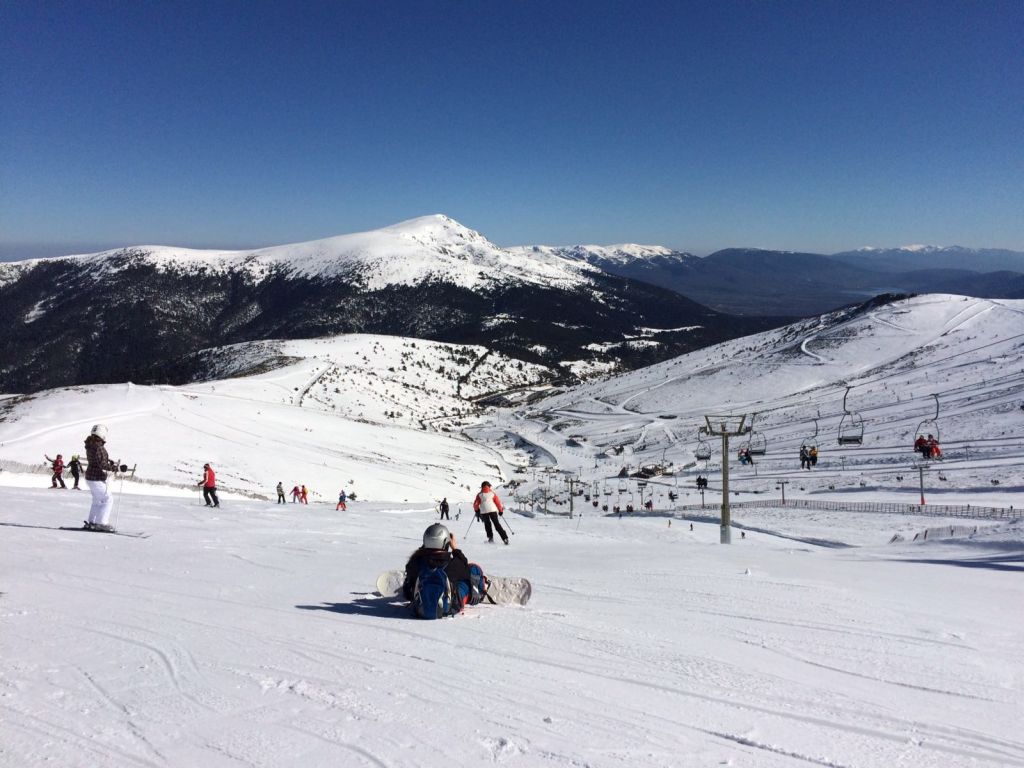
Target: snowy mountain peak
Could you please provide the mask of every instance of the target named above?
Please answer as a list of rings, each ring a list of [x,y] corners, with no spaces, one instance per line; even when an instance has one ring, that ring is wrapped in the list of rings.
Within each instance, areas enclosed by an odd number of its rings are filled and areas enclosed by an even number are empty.
[[[380,229],[246,251],[199,250],[169,246],[140,246],[65,258],[88,262],[98,272],[116,271],[128,265],[150,265],[162,271],[193,271],[199,269],[226,273],[241,272],[258,281],[278,272],[294,277],[341,278],[358,283],[368,291],[390,286],[442,282],[472,289],[495,284],[531,284],[565,288],[584,286],[595,269],[551,253],[514,253],[490,242],[486,237],[447,216],[436,214],[403,221]],[[38,264],[39,260],[8,266],[0,281],[9,281]]]

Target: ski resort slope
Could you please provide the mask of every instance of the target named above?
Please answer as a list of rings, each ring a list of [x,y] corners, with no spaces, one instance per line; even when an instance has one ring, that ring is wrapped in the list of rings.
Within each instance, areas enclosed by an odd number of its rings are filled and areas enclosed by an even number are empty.
[[[1024,552],[1020,524],[986,528],[970,539],[886,546],[893,528],[947,524],[955,521],[872,515],[857,533],[863,548],[823,548],[760,532],[720,547],[717,524],[644,519],[506,517],[515,531],[510,547],[484,545],[482,530],[465,514],[450,525],[469,556],[494,574],[530,577],[534,595],[527,607],[478,606],[455,618],[430,623],[412,619],[405,606],[372,594],[377,573],[401,565],[435,515],[426,505],[354,505],[340,514],[329,504],[279,506],[251,500],[227,503],[214,512],[176,498],[125,496],[118,510],[120,528],[150,533],[145,540],[51,529],[82,519],[86,500],[70,492],[7,489],[0,511],[4,556],[0,570],[0,741],[4,766],[37,766],[307,766],[467,766],[631,768],[702,765],[875,767],[1024,766],[1022,723]],[[784,526],[786,511],[777,509],[774,524]]]
[[[137,467],[136,476],[166,486],[194,486],[205,462],[213,463],[221,489],[272,497],[278,480],[287,486],[306,484],[317,498],[335,499],[341,487],[371,500],[423,500],[466,491],[467,479],[499,476],[498,456],[487,446],[474,444],[457,434],[461,423],[478,418],[469,397],[536,382],[546,373],[542,367],[516,363],[482,348],[384,336],[352,335],[322,339],[248,344],[210,351],[226,377],[273,359],[286,364],[267,373],[183,386],[100,385],[47,391],[24,398],[9,398],[0,429],[0,460],[17,466],[41,463],[45,455],[84,453],[83,442],[93,423],[109,426],[108,450],[112,458]],[[9,484],[1,472],[0,485]]]
[[[1024,487],[1024,302],[984,300],[950,295],[925,295],[881,305],[841,311],[764,333],[709,347],[651,367],[576,387],[521,408],[503,411],[492,423],[473,431],[475,438],[510,445],[530,445],[536,462],[576,474],[589,486],[609,490],[621,468],[664,463],[685,471],[681,477],[654,480],[655,496],[663,501],[670,485],[690,487],[697,472],[708,474],[714,484],[721,470],[721,440],[710,436],[705,444],[714,452],[709,463],[697,460],[698,432],[707,415],[746,415],[767,445],[752,467],[736,464],[736,451],[748,438],[732,438],[732,487],[742,492],[778,494],[778,480],[798,481],[789,491],[826,492],[884,488],[899,493],[917,492],[919,480],[913,443],[918,432],[936,433],[946,460],[929,466],[927,485],[941,493]],[[849,411],[863,418],[863,444],[838,445],[838,435],[844,422],[843,398]],[[820,460],[812,473],[801,471],[798,456],[801,444],[818,444]]]

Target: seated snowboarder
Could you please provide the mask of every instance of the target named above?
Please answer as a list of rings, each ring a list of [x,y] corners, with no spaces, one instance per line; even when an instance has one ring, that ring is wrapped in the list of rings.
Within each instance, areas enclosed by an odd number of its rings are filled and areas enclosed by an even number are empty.
[[[403,594],[410,601],[417,616],[431,619],[458,613],[473,596],[472,578],[470,564],[463,552],[456,547],[454,537],[445,526],[435,523],[428,527],[423,534],[423,546],[412,553],[405,567]]]

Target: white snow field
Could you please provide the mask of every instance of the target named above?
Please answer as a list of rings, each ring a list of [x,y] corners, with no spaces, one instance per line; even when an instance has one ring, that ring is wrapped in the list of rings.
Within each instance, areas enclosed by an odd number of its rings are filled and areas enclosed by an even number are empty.
[[[722,547],[717,524],[649,519],[506,517],[514,530],[511,546],[485,545],[482,530],[466,515],[450,524],[468,555],[494,574],[527,575],[535,589],[527,607],[476,606],[451,619],[431,623],[412,619],[405,606],[373,594],[376,573],[402,564],[436,514],[428,505],[355,505],[345,514],[326,504],[279,506],[246,498],[209,511],[193,500],[125,495],[118,510],[120,529],[151,534],[141,539],[51,529],[81,520],[87,500],[72,491],[5,488],[0,515],[4,552],[0,574],[0,763],[6,766],[592,766],[1023,766],[1024,538],[1020,522],[983,530],[971,538],[885,545],[896,527],[948,524],[944,519],[871,516],[859,528],[860,547],[827,549],[759,532]]]
[[[538,382],[546,370],[479,347],[375,335],[352,335],[320,339],[244,344],[210,351],[226,375],[256,365],[260,359],[284,359],[289,364],[262,374],[183,386],[102,385],[51,390],[22,398],[9,398],[10,409],[0,421],[0,464],[42,465],[45,456],[84,454],[83,442],[93,423],[102,422],[111,430],[107,445],[112,458],[137,466],[137,477],[172,488],[197,482],[205,461],[214,464],[220,488],[273,498],[275,484],[282,480],[288,489],[305,482],[316,498],[333,499],[342,487],[370,499],[420,500],[466,490],[467,479],[497,474],[499,459],[489,447],[469,442],[457,429],[479,410],[466,398]],[[14,483],[0,471],[0,485]]]
[[[752,437],[731,440],[731,486],[744,501],[759,493],[780,497],[779,480],[787,481],[786,495],[856,499],[861,495],[884,489],[887,500],[914,503],[919,500],[921,477],[912,443],[919,432],[936,433],[946,458],[925,468],[926,500],[940,504],[956,495],[962,505],[992,491],[1019,493],[1024,487],[1024,301],[997,301],[946,295],[925,295],[892,303],[855,315],[838,312],[757,335],[720,344],[623,375],[578,386],[525,407],[506,410],[469,431],[478,441],[530,450],[535,463],[575,475],[586,489],[612,504],[640,503],[636,483],[615,478],[625,466],[632,472],[647,464],[671,464],[676,475],[654,479],[644,493],[661,509],[671,507],[666,493],[676,489],[683,504],[701,502],[691,487],[698,472],[718,487],[721,468],[721,438],[709,437],[702,444],[713,453],[707,462],[696,458],[706,414],[746,414],[767,450],[749,467],[736,463],[736,449]],[[566,509],[566,485],[530,473],[518,493],[549,489],[557,508]],[[863,420],[863,443],[840,445],[837,438],[844,423],[843,400],[849,386],[846,409]],[[812,472],[801,470],[797,454],[803,443],[817,443],[820,459]]]
[[[284,366],[249,376],[177,387],[105,386],[71,388],[0,400],[0,766],[590,766],[1024,766],[1024,523],[1019,519],[1024,468],[1024,303],[923,295],[858,313],[840,312],[696,352],[643,370],[559,391],[544,383],[547,373],[475,348],[372,336],[253,344],[217,351],[227,377],[274,359]],[[401,566],[447,494],[460,541],[470,523],[469,500],[483,478],[496,483],[511,508],[512,545],[485,545],[479,523],[464,538],[468,556],[496,575],[526,576],[535,594],[525,607],[478,606],[453,619],[425,623],[371,592],[378,572]],[[111,456],[139,466],[134,481],[115,481],[117,526],[139,539],[62,530],[86,517],[87,493],[48,490],[42,454],[72,454],[95,422],[108,423]],[[732,500],[765,505],[734,508],[733,545],[718,544],[722,456],[714,438],[710,460],[696,459],[704,414],[756,413],[755,432],[767,445],[752,467],[730,462]],[[195,484],[205,460],[217,468],[224,504],[216,511],[202,507]],[[313,488],[313,504],[278,506],[266,500],[278,480]],[[946,459],[922,465],[910,447],[919,430],[939,435]],[[848,410],[864,418],[863,444],[838,445],[846,389]],[[941,504],[997,508],[1003,519],[942,516]],[[506,397],[519,406],[486,412],[466,398],[518,388]],[[654,502],[653,516],[604,517],[599,507]],[[645,487],[618,472],[654,464],[672,466]],[[799,469],[798,446],[813,439],[821,455],[813,471]],[[334,496],[341,487],[359,494],[347,513],[334,511]],[[698,473],[710,480],[705,510],[693,486]],[[923,479],[929,504],[918,507]]]

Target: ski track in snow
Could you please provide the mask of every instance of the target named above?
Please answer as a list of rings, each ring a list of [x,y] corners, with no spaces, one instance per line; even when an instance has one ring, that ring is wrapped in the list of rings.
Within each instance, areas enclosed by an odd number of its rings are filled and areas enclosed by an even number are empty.
[[[483,546],[478,527],[461,543],[471,557],[495,573],[529,575],[535,588],[527,607],[477,607],[450,621],[416,622],[401,603],[371,596],[374,574],[404,559],[433,510],[394,514],[358,503],[343,517],[328,503],[285,509],[248,499],[191,516],[185,501],[141,496],[126,502],[121,515],[153,535],[142,540],[63,535],[41,528],[0,527],[7,542],[3,577],[0,697],[6,753],[18,766],[75,765],[467,765],[624,767],[727,763],[736,766],[1024,766],[1024,744],[1011,726],[1020,716],[1021,618],[991,611],[988,594],[1010,605],[1024,596],[1013,577],[997,571],[906,564],[922,547],[874,549],[792,548],[790,542],[754,532],[739,547],[720,548],[714,523],[666,528],[664,519],[515,519],[512,547]],[[57,524],[78,515],[85,499],[38,490],[5,488],[1,520]],[[663,594],[655,610],[648,597],[654,590]]]

